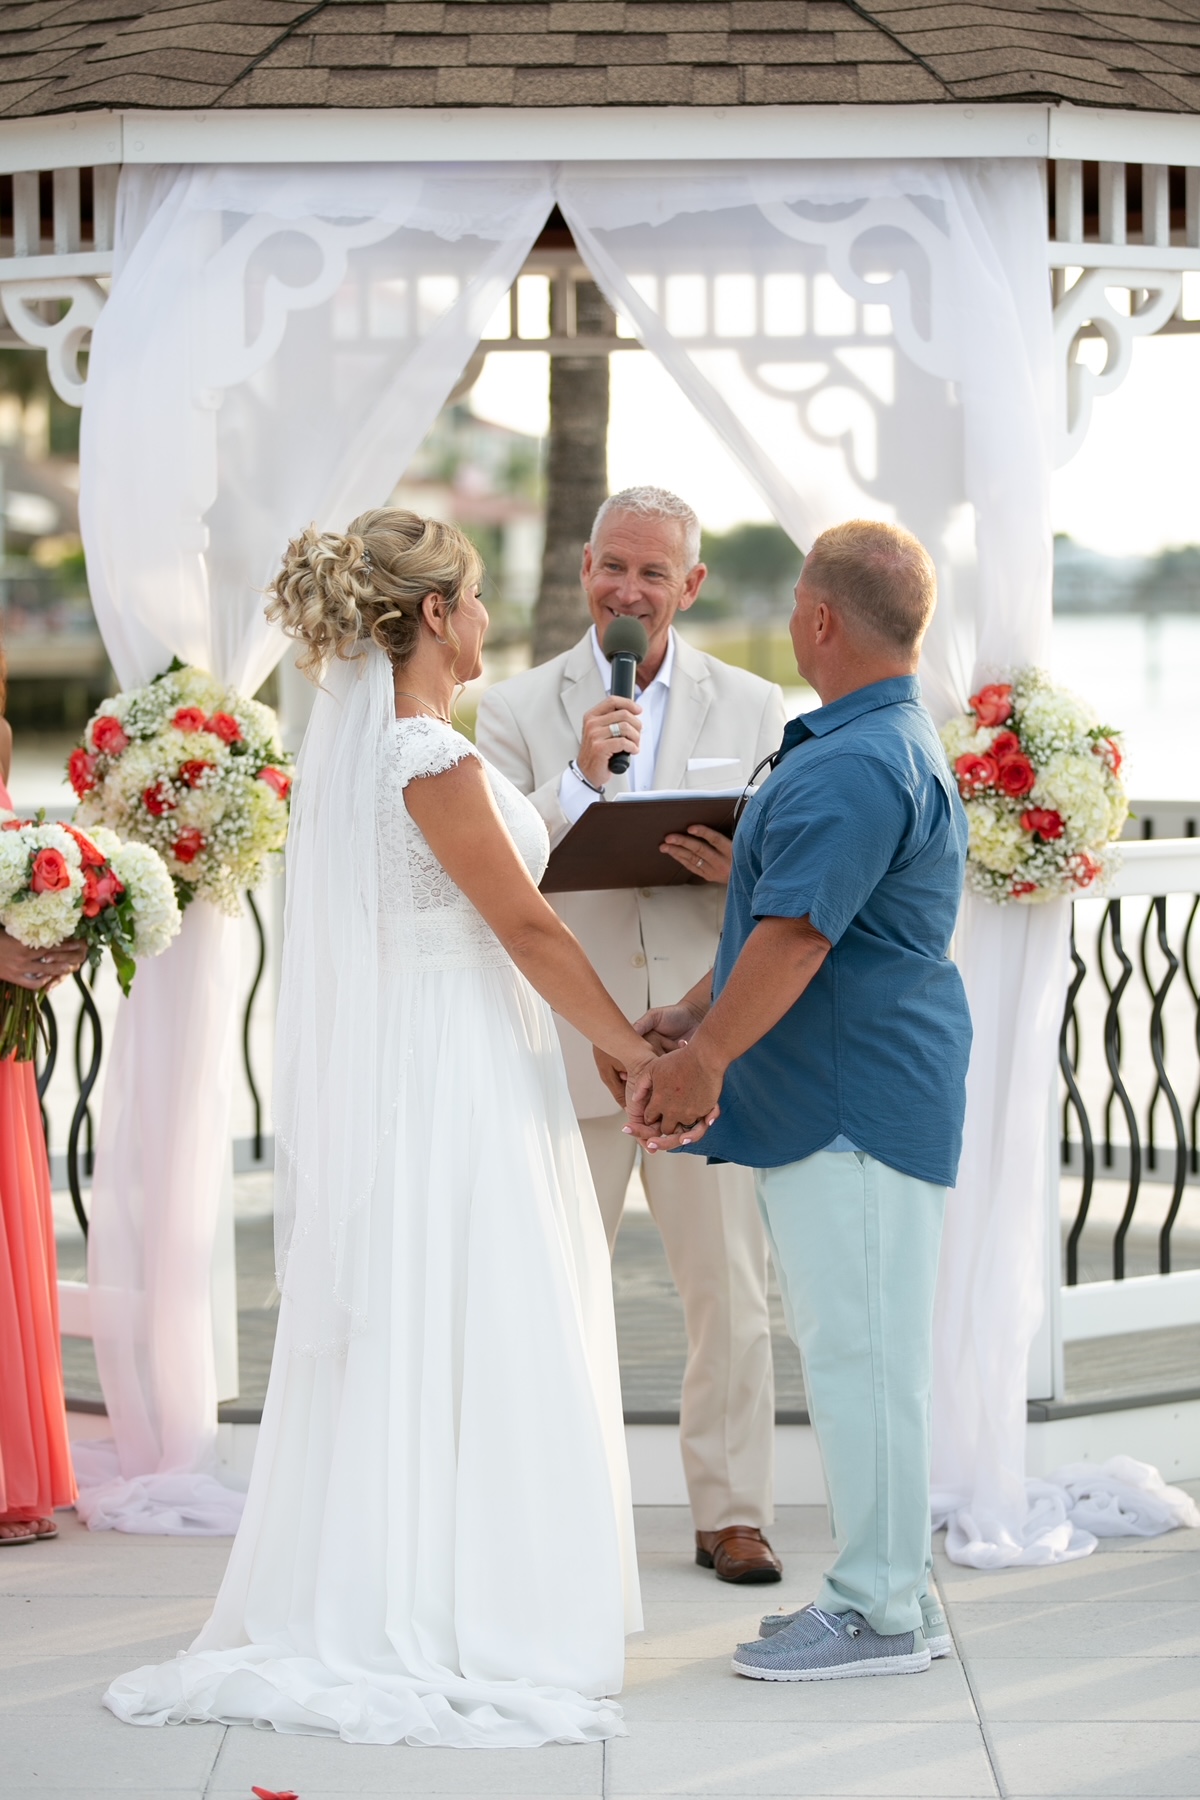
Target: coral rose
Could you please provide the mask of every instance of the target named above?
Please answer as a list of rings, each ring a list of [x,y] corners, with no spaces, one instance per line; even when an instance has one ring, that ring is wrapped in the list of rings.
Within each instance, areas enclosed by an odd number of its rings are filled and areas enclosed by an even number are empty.
[[[32,892],[36,894],[59,892],[70,888],[70,869],[62,853],[55,848],[42,848],[33,858],[30,885]]]
[[[1104,760],[1114,776],[1118,775],[1122,767],[1123,761],[1123,755],[1119,744],[1114,738],[1106,737],[1095,741],[1092,747],[1093,753]]]
[[[172,722],[176,729],[185,732],[205,731],[208,723],[206,714],[200,707],[186,706],[178,709],[173,717]]]
[[[84,895],[82,911],[86,918],[96,918],[106,907],[115,903],[125,892],[124,886],[111,869],[97,874],[93,869],[86,869],[84,875]]]
[[[153,817],[161,817],[165,814],[176,809],[177,803],[161,778],[143,791],[142,799],[147,810]]]
[[[1087,852],[1079,852],[1070,859],[1069,868],[1078,888],[1083,888],[1092,884],[1101,872],[1101,864]]]
[[[206,729],[228,745],[241,741],[243,736],[239,723],[233,716],[219,711],[206,721]]]
[[[1012,684],[991,684],[985,686],[975,695],[970,697],[969,706],[975,714],[980,726],[993,727],[1004,724],[1012,714]]]
[[[1020,753],[1022,749],[1021,743],[1016,733],[1009,731],[1000,731],[992,741],[989,753],[999,761],[1015,753]]]
[[[80,851],[81,862],[84,868],[101,868],[107,859],[88,836],[72,825],[64,824],[63,828],[74,840]]]
[[[96,751],[105,755],[114,756],[120,755],[128,745],[130,740],[117,719],[111,715],[104,714],[96,718],[92,727],[92,742]]]
[[[194,828],[182,831],[172,847],[172,853],[176,860],[185,864],[192,863],[205,846],[205,841],[201,833]]]
[[[75,794],[81,798],[96,786],[97,757],[78,747],[71,753],[68,763],[68,777]]]
[[[1055,840],[1063,836],[1064,822],[1059,812],[1051,809],[1032,808],[1021,814],[1020,823],[1024,829],[1039,836],[1045,841]]]
[[[1033,765],[1023,753],[1015,753],[1001,760],[999,764],[997,783],[1002,792],[1012,798],[1019,798],[1030,792],[1036,784],[1037,776]]]
[[[1012,883],[1010,892],[1013,897],[1021,897],[1037,891],[1037,883],[1025,880]]]
[[[216,765],[197,759],[187,761],[181,765],[178,774],[178,779],[188,787],[194,789],[200,785],[205,772]]]
[[[964,797],[970,797],[983,788],[995,785],[1000,770],[995,758],[989,754],[979,755],[967,753],[958,758],[954,766],[960,792]]]
[[[257,778],[265,783],[282,799],[287,799],[292,783],[292,779],[286,772],[272,766],[268,766],[260,770]]]

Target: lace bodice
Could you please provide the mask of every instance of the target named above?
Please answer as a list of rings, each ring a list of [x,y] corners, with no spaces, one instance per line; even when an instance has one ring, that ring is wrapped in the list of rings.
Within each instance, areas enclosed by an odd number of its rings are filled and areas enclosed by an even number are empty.
[[[471,743],[457,731],[430,718],[395,720],[382,745],[378,805],[380,960],[385,972],[401,973],[424,969],[456,969],[505,965],[509,957],[477,909],[443,869],[407,809],[403,792],[412,778],[442,773],[469,755],[480,756]],[[546,827],[534,807],[502,774],[480,757],[501,816],[535,882],[543,875],[550,854]]]

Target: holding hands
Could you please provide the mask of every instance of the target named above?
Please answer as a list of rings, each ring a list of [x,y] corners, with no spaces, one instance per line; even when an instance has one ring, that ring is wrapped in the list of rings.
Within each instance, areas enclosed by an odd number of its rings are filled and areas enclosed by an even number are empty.
[[[636,1032],[651,1046],[655,1057],[632,1070],[621,1069],[611,1057],[598,1050],[594,1053],[601,1078],[629,1115],[626,1130],[638,1138],[649,1152],[672,1149],[698,1141],[719,1115],[718,1099],[725,1069],[690,1040],[708,1009],[704,1001],[692,994],[675,1006],[652,1009],[633,1025]]]

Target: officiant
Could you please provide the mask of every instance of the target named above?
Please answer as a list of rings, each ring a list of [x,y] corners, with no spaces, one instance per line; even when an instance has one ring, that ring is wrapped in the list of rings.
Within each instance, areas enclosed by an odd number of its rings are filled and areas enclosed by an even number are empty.
[[[555,845],[587,809],[627,791],[727,788],[742,784],[780,742],[787,715],[779,687],[699,651],[676,633],[674,619],[695,602],[704,580],[698,518],[685,501],[663,489],[645,487],[618,492],[601,506],[583,554],[581,577],[593,626],[570,651],[488,690],[479,707],[476,738],[483,754],[535,803]],[[778,1581],[782,1570],[763,1532],[773,1517],[774,1390],[766,1291],[767,1251],[749,1170],[682,1157],[644,1160],[640,1176],[683,1305],[689,1350],[681,1397],[681,1449],[696,1532],[696,1561],[728,1582]],[[731,861],[728,839],[702,825],[667,839],[662,852],[698,878],[692,884],[556,894],[551,902],[579,940],[609,991],[630,1019],[674,1000],[713,965],[723,916]],[[597,1075],[590,1046],[560,1018],[558,1026],[574,1101],[611,1249],[615,1242],[637,1151],[622,1112]],[[610,670],[600,645],[614,619],[639,620],[649,640],[632,701],[609,696]],[[612,773],[610,761],[624,752],[629,773]]]

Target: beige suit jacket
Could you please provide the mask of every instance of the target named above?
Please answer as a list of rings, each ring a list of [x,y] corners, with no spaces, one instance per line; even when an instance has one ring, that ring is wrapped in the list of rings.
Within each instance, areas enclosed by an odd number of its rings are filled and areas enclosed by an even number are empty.
[[[551,896],[555,910],[577,936],[608,991],[632,1021],[652,1006],[674,1003],[713,966],[727,891],[722,884],[699,885],[571,893]],[[747,781],[758,762],[778,748],[787,716],[779,687],[699,651],[677,635],[675,661],[656,762],[655,787],[667,789],[727,787]],[[589,635],[567,653],[487,690],[479,707],[476,741],[483,755],[534,802],[555,845],[570,826],[557,798],[562,772],[578,751],[584,715],[606,696]],[[562,1019],[557,1020],[574,1104],[580,1118],[600,1117],[619,1110],[597,1075],[589,1043]],[[688,770],[690,760],[734,758],[729,767]],[[611,795],[627,790],[627,776],[616,776],[608,786]]]

